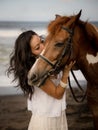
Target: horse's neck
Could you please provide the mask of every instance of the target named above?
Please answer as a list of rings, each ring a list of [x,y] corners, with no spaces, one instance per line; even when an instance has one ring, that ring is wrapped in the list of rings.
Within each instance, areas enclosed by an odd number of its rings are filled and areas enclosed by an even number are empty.
[[[96,26],[89,23],[88,22],[85,26],[85,29],[82,29],[82,28],[78,26],[75,33],[76,33],[75,37],[74,38],[74,43],[77,44],[79,45],[77,45],[79,50],[78,50],[80,54],[81,55],[85,55],[90,54],[96,57],[97,56],[98,48],[98,28]]]
[[[78,60],[77,61],[77,65],[78,67],[81,71],[88,82],[94,82],[96,84],[97,83],[98,85],[98,52],[96,56],[95,56],[91,54],[89,54],[87,53],[86,55],[82,57],[77,57],[80,59]]]
[[[86,28],[88,35],[92,40],[93,38],[93,45],[94,43],[98,51],[98,27],[95,26],[95,25],[88,23],[87,22]]]
[[[86,78],[86,79],[90,81],[90,80],[94,79],[93,80],[98,83],[98,81],[95,81],[95,79],[98,79],[97,74],[98,76],[98,68],[97,70],[98,66],[98,48],[97,50],[98,45],[97,38],[98,40],[98,35],[97,28],[93,26],[91,27],[90,25],[91,29],[89,27],[89,32],[90,30],[92,31],[88,34],[90,34],[92,38],[92,40],[89,40],[89,36],[88,38],[84,35],[83,34],[78,38],[78,42],[77,42],[79,50],[78,49],[77,63],[79,67],[79,68],[82,72]],[[94,44],[94,47],[91,45]],[[78,32],[77,35],[79,35]],[[83,36],[84,40],[82,38]],[[92,41],[93,39],[93,43]]]

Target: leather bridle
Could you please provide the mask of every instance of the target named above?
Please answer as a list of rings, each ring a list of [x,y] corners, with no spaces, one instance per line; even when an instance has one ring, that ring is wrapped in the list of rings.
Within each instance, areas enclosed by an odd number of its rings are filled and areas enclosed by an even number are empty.
[[[44,56],[43,55],[39,55],[40,58],[46,62],[51,66],[52,66],[52,69],[48,72],[42,77],[42,80],[39,86],[40,87],[44,82],[47,78],[49,76],[52,74],[56,73],[57,75],[59,73],[61,69],[60,70],[61,66],[60,66],[62,62],[62,59],[66,56],[64,55],[68,55],[68,57],[66,61],[65,66],[67,64],[71,56],[72,48],[72,42],[73,34],[73,30],[67,28],[63,26],[62,25],[62,29],[63,29],[69,33],[70,34],[68,40],[66,42],[65,47],[62,52],[60,57],[54,65],[49,59],[48,59]]]

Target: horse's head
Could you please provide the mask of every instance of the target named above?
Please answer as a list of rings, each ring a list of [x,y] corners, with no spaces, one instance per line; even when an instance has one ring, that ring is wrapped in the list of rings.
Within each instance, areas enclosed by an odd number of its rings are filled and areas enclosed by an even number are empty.
[[[58,73],[65,65],[65,64],[69,63],[70,60],[74,59],[74,57],[72,53],[72,46],[74,31],[75,26],[77,22],[78,21],[81,14],[81,10],[77,15],[69,17],[56,15],[56,19],[53,21],[48,25],[48,29],[49,33],[46,39],[46,42],[44,50],[42,52],[39,57],[36,61],[35,63],[30,70],[28,76],[28,83],[31,85],[38,85],[52,73]]]

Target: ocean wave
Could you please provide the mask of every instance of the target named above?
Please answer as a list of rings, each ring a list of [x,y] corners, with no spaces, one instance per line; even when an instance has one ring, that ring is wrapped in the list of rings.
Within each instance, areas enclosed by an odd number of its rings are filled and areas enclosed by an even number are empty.
[[[3,38],[17,37],[23,32],[28,30],[26,29],[0,29],[0,37]],[[47,33],[45,29],[39,29],[37,28],[32,31],[34,31],[40,35],[44,34],[45,35]],[[29,30],[30,30],[30,29],[29,28]]]
[[[19,35],[22,31],[17,29],[18,30],[14,30],[4,29],[0,29],[0,37],[5,37],[3,38],[11,37],[15,37]]]

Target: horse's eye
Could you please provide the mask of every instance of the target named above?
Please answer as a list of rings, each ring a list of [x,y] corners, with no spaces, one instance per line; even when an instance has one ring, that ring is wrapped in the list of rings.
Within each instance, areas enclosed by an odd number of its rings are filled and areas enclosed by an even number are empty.
[[[62,47],[64,44],[65,43],[59,42],[54,45],[57,47]]]

